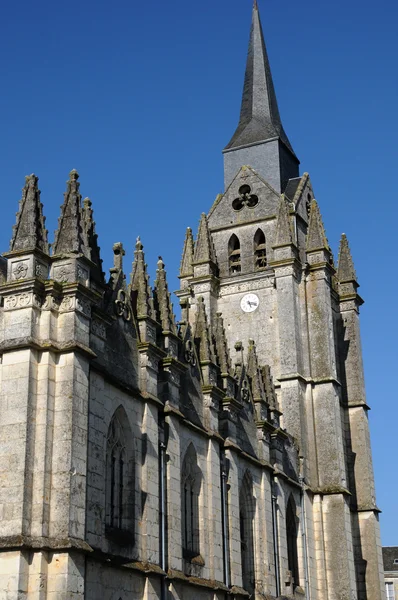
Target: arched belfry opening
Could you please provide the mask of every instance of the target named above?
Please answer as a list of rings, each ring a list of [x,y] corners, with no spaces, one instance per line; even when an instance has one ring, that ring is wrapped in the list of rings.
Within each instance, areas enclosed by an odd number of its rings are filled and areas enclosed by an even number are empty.
[[[264,232],[260,229],[258,229],[254,237],[254,266],[256,271],[265,269],[267,266],[267,258],[266,241]]]
[[[290,494],[286,509],[286,532],[287,542],[288,564],[288,569],[291,571],[293,587],[298,586],[299,582],[298,552],[297,547],[298,534],[297,513],[296,505],[292,496]]]
[[[229,267],[229,273],[232,274],[241,273],[241,251],[239,238],[233,233],[229,241],[228,247]]]
[[[240,492],[239,503],[240,530],[241,550],[242,578],[243,588],[251,594],[255,591],[255,565],[254,558],[255,554],[254,541],[254,527],[255,505],[255,499],[253,493],[253,484],[250,472],[246,470],[242,483]]]

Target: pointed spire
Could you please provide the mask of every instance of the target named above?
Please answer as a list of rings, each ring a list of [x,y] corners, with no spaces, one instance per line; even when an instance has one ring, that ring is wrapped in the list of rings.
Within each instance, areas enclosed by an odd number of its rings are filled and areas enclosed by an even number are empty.
[[[143,246],[139,237],[137,237],[134,255],[134,259],[131,277],[131,287],[133,303],[137,316],[142,317],[153,317],[153,301],[151,295],[151,291],[149,283],[149,278],[143,250]]]
[[[227,146],[226,150],[269,140],[279,138],[295,157],[294,153],[281,122],[270,66],[265,44],[257,3],[256,0],[253,5],[252,21],[245,76],[239,124],[231,140]]]
[[[91,278],[100,283],[105,283],[105,275],[102,269],[102,260],[100,256],[100,248],[98,244],[98,236],[95,230],[95,222],[93,218],[92,202],[89,198],[85,198],[83,201],[82,215],[84,228],[90,254],[91,261],[94,263],[95,267],[91,269]]]
[[[225,375],[230,374],[231,370],[231,361],[222,317],[222,313],[217,313],[216,315],[214,331],[214,339],[218,365],[220,369],[221,375]]]
[[[321,216],[318,205],[316,200],[312,200],[311,204],[308,231],[307,233],[306,250],[308,252],[321,249],[325,249],[329,252],[329,245],[326,237],[324,228]]]
[[[90,254],[87,242],[86,234],[82,217],[81,202],[81,196],[79,192],[80,185],[78,181],[79,175],[76,170],[72,170],[69,175],[69,179],[67,182],[67,190],[64,194],[64,202],[61,208],[61,215],[58,221],[58,228],[55,233],[55,240],[53,246],[53,255],[60,254],[83,254],[90,259]]]
[[[261,369],[262,375],[263,383],[268,404],[272,407],[274,407],[276,403],[276,396],[275,389],[271,373],[270,365],[266,365]]]
[[[199,226],[195,248],[193,264],[208,262],[216,263],[215,253],[212,241],[210,235],[207,218],[205,213],[202,213],[200,221]]]
[[[284,196],[282,195],[279,206],[276,228],[276,231],[274,247],[277,246],[281,246],[293,244],[293,240],[290,220],[288,204]]]
[[[214,362],[214,354],[207,319],[206,311],[203,297],[198,297],[197,314],[195,329],[195,334],[194,336],[199,346],[199,358],[200,362]]]
[[[154,297],[160,322],[162,326],[163,332],[170,332],[177,335],[177,329],[171,301],[170,294],[168,291],[168,287],[166,277],[165,266],[161,257],[160,256],[157,265],[157,274],[155,282]]]
[[[187,227],[186,234],[183,251],[182,258],[180,266],[180,277],[185,277],[193,275],[193,265],[192,265],[194,254],[194,243],[192,231],[190,227]]]
[[[356,282],[357,278],[352,257],[347,238],[345,234],[343,233],[341,238],[339,252],[338,266],[337,275],[339,282],[348,282],[352,281]]]
[[[250,377],[252,390],[253,400],[261,400],[263,396],[262,389],[262,380],[260,371],[255,347],[255,343],[253,340],[249,340],[249,344],[247,358],[247,375]]]
[[[10,251],[23,250],[31,250],[38,249],[47,254],[49,253],[49,248],[45,226],[45,218],[43,215],[43,206],[40,201],[40,192],[38,188],[38,177],[33,174],[25,177],[25,185],[22,191],[22,197],[17,215],[17,219],[16,224],[13,228],[13,234],[10,246]]]

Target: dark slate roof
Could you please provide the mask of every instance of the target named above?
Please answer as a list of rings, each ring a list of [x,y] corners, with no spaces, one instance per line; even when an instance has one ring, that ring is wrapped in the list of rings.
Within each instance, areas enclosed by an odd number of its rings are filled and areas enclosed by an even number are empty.
[[[289,180],[286,186],[284,193],[287,197],[289,200],[293,201],[295,195],[298,187],[301,180],[301,176],[296,178],[290,179]]]
[[[265,44],[257,5],[255,1],[253,8],[252,24],[249,45],[239,124],[231,140],[224,150],[227,150],[275,138],[279,138],[290,151],[295,155],[282,125]]]
[[[397,571],[398,573],[398,547],[383,547],[382,549],[383,557],[384,571]],[[394,560],[396,560],[397,564],[394,564]]]

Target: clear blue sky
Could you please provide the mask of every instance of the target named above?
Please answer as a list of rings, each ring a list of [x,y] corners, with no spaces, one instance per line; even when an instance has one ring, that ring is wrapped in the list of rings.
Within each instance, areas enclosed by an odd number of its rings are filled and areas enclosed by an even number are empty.
[[[141,235],[152,276],[161,253],[168,269],[170,287],[178,289],[177,273],[185,230],[188,224],[196,230],[201,211],[207,211],[223,186],[222,151],[237,125],[251,14],[251,0],[202,0],[196,3],[185,0],[139,2],[135,0],[65,2],[20,0],[3,4],[0,28],[1,80],[0,108],[1,130],[0,150],[2,215],[0,223],[0,249],[7,250],[25,174],[37,173],[52,241],[68,171],[75,167],[80,173],[81,192],[93,201],[104,266],[109,269],[114,241],[123,241],[126,249],[125,266],[129,273],[136,236]],[[397,40],[398,4],[392,0],[337,0],[330,2],[288,0],[284,2],[258,0],[283,122],[304,171],[309,170],[332,248],[337,252],[340,233],[345,232],[349,239],[365,303],[361,313],[364,354],[374,460],[383,545],[398,545],[397,497],[398,489],[396,440],[398,436],[397,355],[396,195],[397,151],[398,61]]]

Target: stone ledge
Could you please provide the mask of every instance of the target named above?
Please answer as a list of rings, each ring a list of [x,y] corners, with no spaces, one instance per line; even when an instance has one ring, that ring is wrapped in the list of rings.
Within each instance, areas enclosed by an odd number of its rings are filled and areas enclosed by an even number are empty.
[[[15,549],[51,550],[55,550],[60,551],[73,549],[91,553],[93,549],[89,544],[82,540],[74,538],[52,538],[18,535],[13,536],[8,536],[0,537],[0,551]]]

